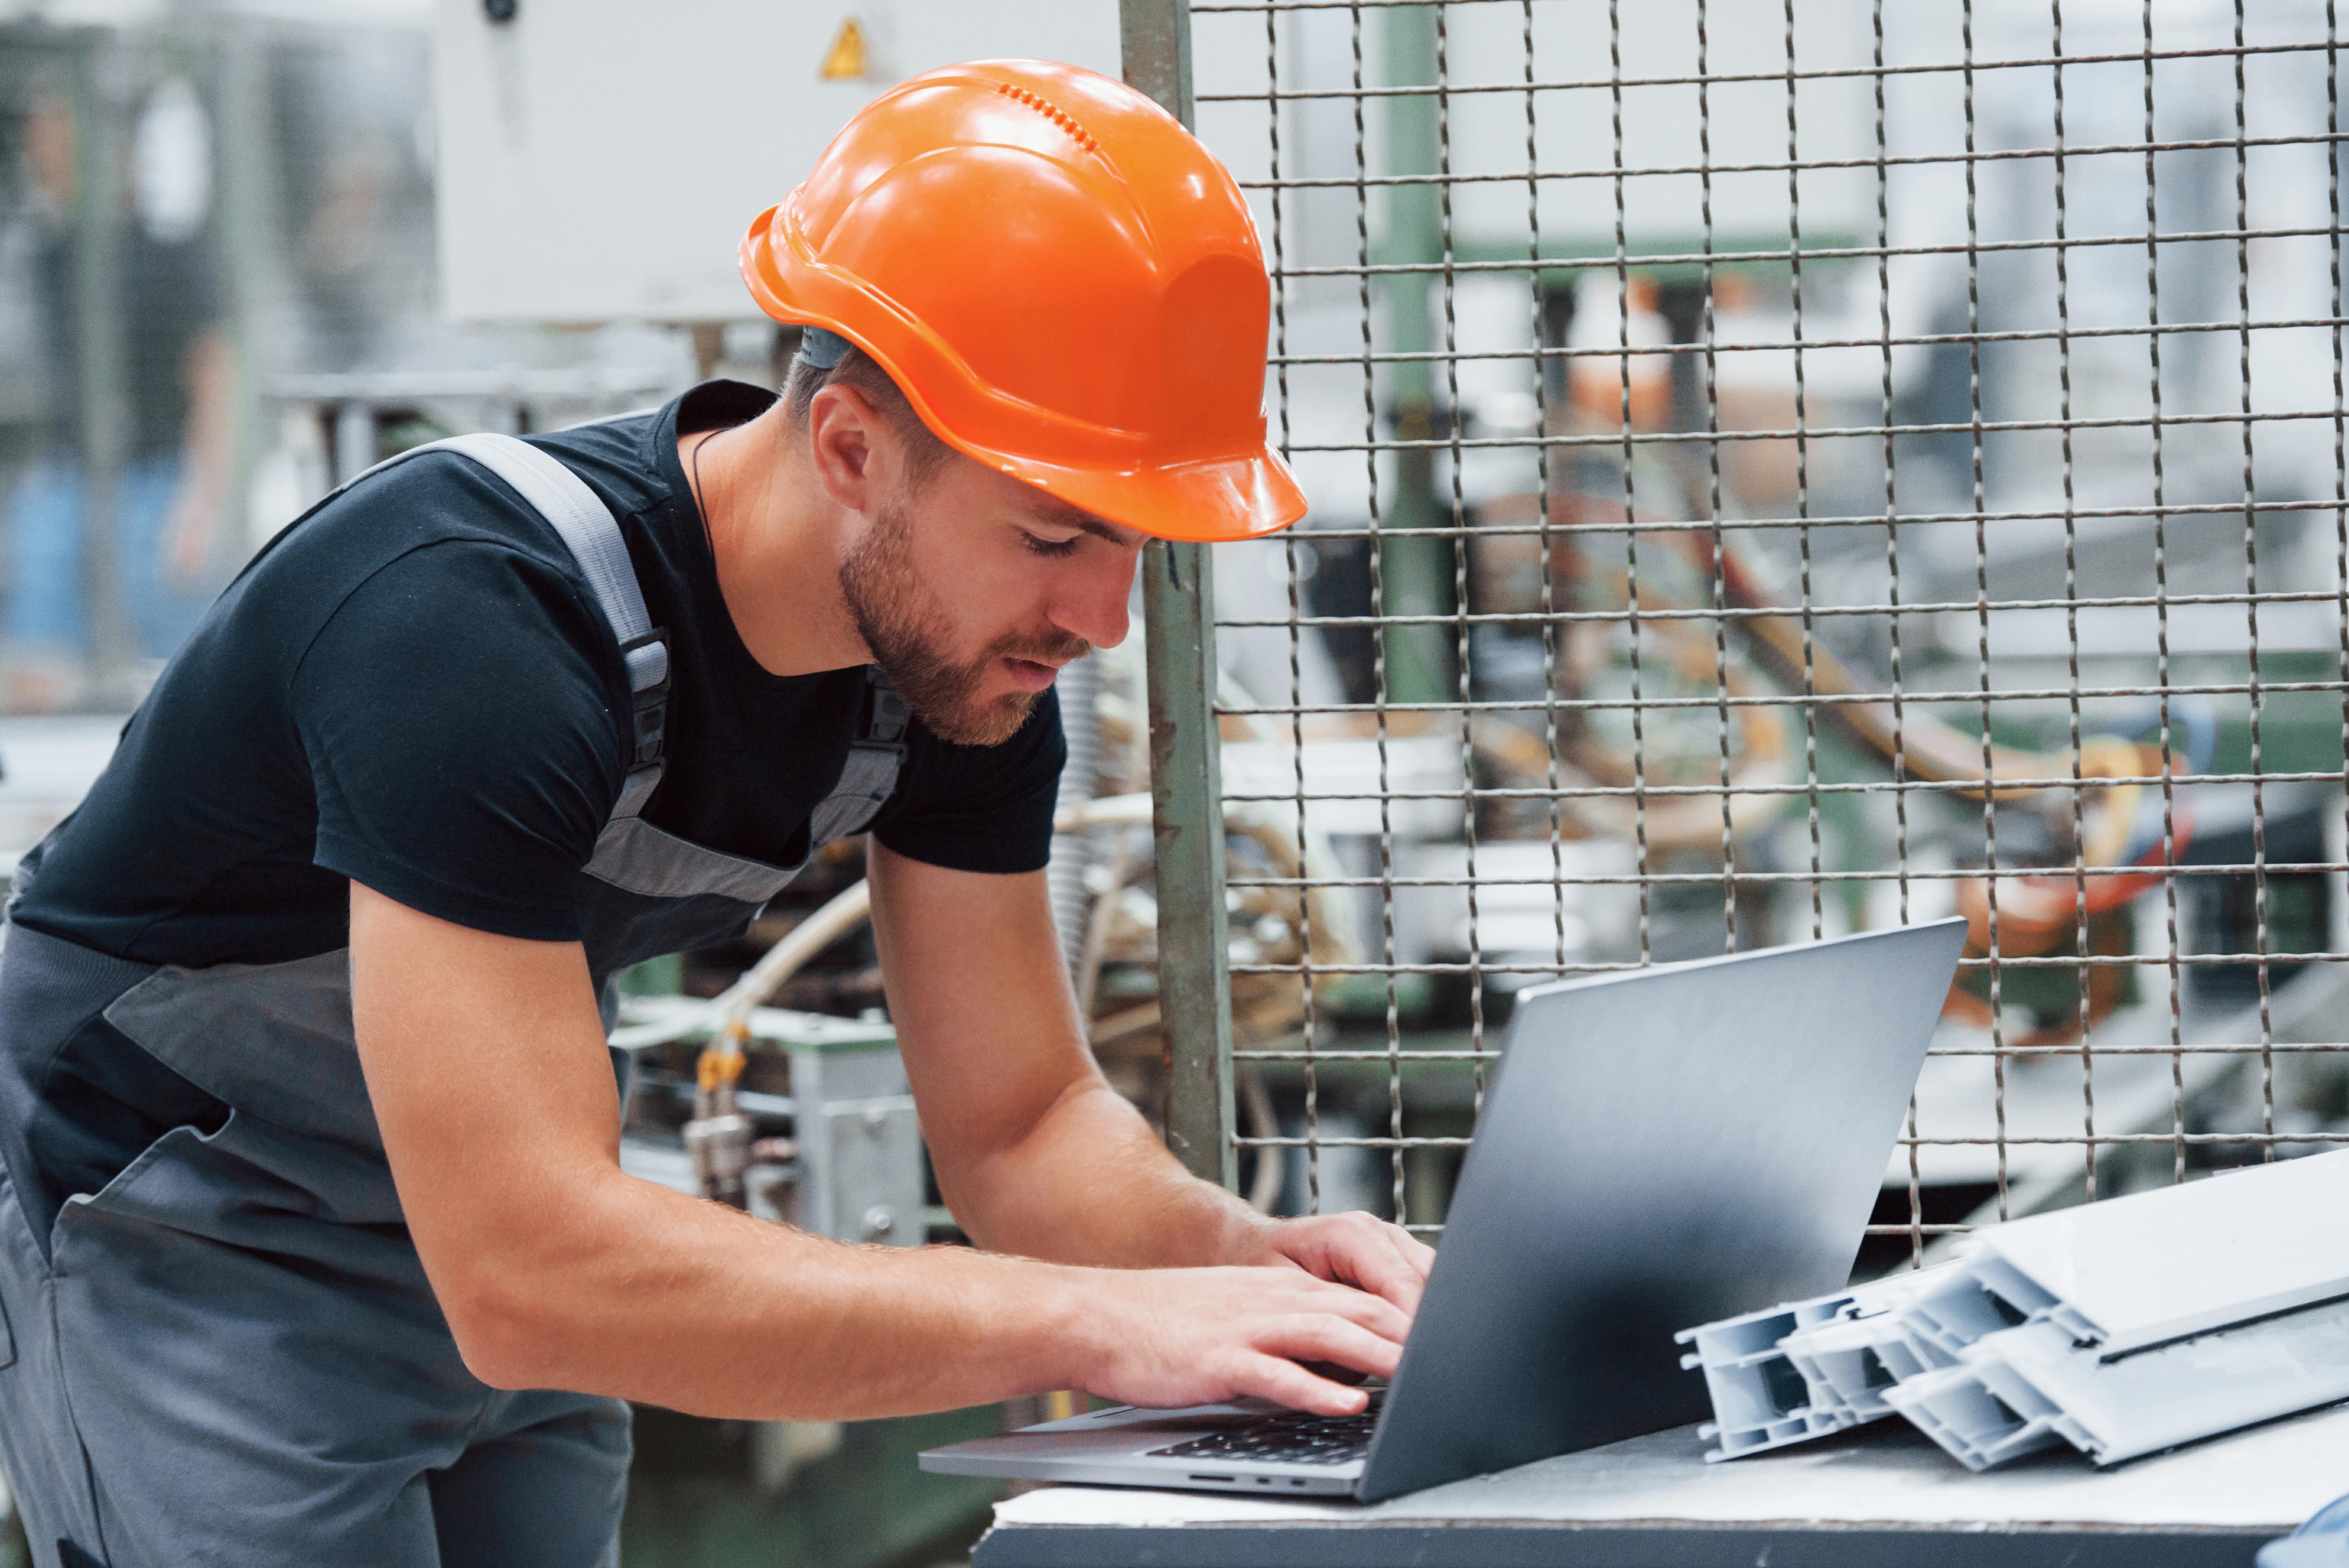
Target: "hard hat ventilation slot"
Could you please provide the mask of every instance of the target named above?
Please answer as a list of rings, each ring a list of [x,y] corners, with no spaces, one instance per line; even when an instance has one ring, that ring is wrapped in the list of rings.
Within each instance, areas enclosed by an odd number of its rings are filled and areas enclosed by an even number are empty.
[[[1039,95],[1012,83],[999,83],[997,91],[1034,110],[1051,121],[1086,151],[1097,157],[1101,156],[1099,146],[1090,133],[1071,116]]]

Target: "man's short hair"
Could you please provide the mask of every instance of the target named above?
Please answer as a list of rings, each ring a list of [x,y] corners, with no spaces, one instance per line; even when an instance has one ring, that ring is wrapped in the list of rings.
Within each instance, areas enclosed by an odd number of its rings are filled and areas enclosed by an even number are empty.
[[[793,355],[783,393],[790,419],[795,428],[805,428],[813,396],[825,386],[841,385],[857,391],[899,436],[906,449],[909,478],[917,484],[928,480],[957,454],[926,427],[898,386],[881,366],[860,349],[851,346],[834,366],[826,370]]]

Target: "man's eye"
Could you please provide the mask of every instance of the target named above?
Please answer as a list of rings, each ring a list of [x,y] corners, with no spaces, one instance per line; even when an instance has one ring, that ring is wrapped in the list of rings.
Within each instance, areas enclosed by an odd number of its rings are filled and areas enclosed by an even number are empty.
[[[1030,553],[1046,558],[1061,558],[1071,554],[1076,549],[1081,535],[1057,542],[1044,540],[1021,531],[1020,537],[1025,547]]]

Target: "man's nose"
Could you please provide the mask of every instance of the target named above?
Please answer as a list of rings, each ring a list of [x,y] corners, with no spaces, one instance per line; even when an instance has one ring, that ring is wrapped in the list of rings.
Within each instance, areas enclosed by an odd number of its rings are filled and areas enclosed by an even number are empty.
[[[1079,555],[1099,558],[1072,563],[1057,583],[1049,618],[1056,625],[1098,648],[1114,648],[1125,639],[1129,629],[1128,606],[1139,551],[1081,551]]]

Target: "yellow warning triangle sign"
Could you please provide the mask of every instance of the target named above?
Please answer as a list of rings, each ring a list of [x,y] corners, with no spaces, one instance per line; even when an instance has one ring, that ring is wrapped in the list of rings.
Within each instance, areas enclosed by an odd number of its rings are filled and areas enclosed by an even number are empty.
[[[844,19],[820,66],[819,76],[822,80],[854,80],[866,77],[870,71],[869,50],[864,32],[856,17],[853,15]]]

